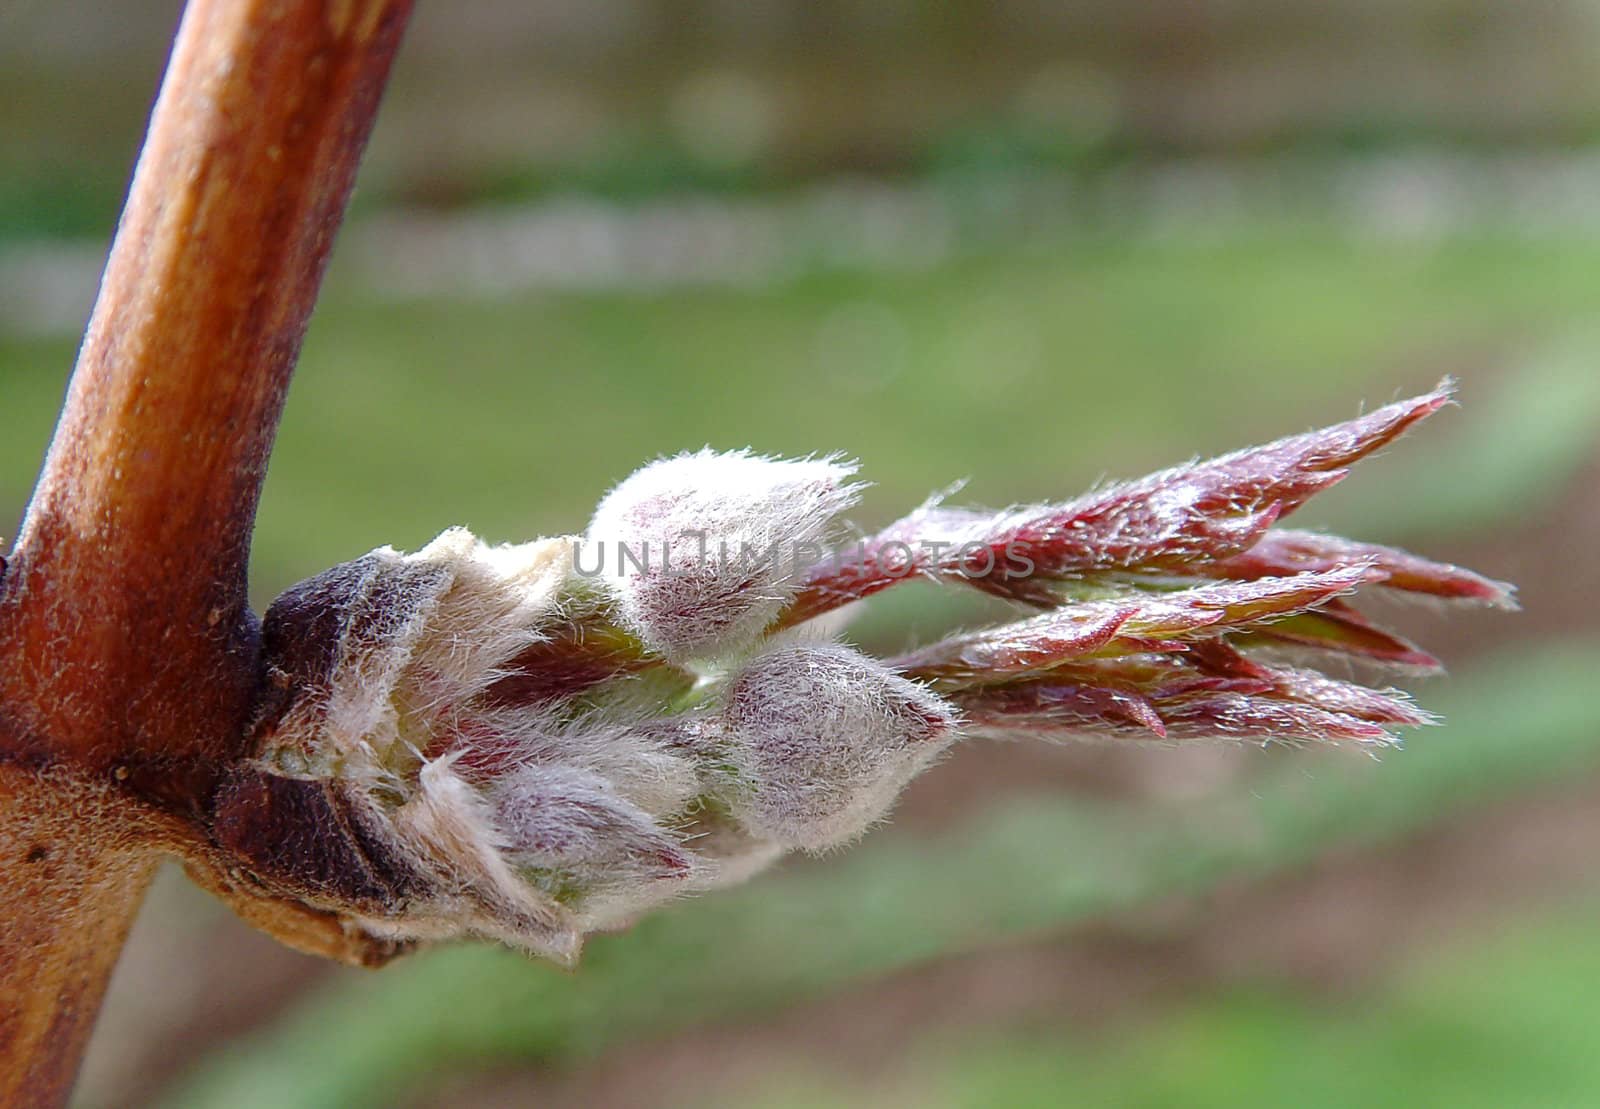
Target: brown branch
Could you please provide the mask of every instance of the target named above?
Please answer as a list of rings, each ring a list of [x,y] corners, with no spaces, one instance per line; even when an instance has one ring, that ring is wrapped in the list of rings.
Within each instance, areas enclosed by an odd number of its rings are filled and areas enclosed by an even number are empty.
[[[245,597],[248,542],[273,435],[309,313],[410,5],[409,0],[192,0],[186,11],[59,424],[0,590],[0,1038],[0,1103],[47,1104],[64,1100],[89,1023],[150,866],[147,854],[174,825],[162,814],[199,814],[222,762],[240,751],[255,678],[258,631]]]
[[[0,912],[3,916],[0,949],[0,1105],[45,1106],[64,1101],[90,1033],[105,987],[156,861],[145,841],[157,830],[129,817],[114,791],[67,772],[0,764]]]

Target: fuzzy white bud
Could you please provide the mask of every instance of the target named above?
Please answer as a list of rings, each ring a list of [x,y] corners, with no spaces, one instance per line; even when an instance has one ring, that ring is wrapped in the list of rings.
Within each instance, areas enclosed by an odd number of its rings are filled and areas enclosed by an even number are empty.
[[[600,503],[587,533],[588,557],[598,563],[627,626],[645,643],[671,658],[723,652],[748,646],[771,622],[792,594],[796,577],[821,557],[832,520],[856,501],[860,489],[847,481],[854,468],[832,459],[778,460],[743,452],[702,451],[653,462],[624,480]]]
[[[448,722],[448,713],[492,685],[507,660],[539,637],[552,616],[570,558],[570,540],[558,539],[512,546],[489,546],[461,528],[445,531],[419,553],[405,555],[384,547],[305,582],[279,601],[268,633],[281,624],[303,639],[293,661],[285,663],[275,681],[291,698],[282,716],[261,722],[259,759],[292,776],[378,779],[416,762],[412,748]]]
[[[507,855],[516,867],[552,875],[557,883],[565,882],[588,889],[687,877],[692,868],[689,856],[649,814],[616,794],[611,785],[598,775],[566,766],[528,765],[497,780],[490,795]]]
[[[722,717],[731,772],[724,798],[735,818],[754,835],[804,850],[822,850],[851,841],[884,816],[908,782],[937,758],[955,736],[956,712],[941,698],[854,650],[840,645],[784,646],[753,659],[727,686]]]

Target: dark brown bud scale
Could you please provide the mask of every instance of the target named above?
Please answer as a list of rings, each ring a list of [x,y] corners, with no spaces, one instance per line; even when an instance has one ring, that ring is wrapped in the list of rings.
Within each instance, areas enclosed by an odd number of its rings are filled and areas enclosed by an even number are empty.
[[[219,843],[239,857],[267,887],[302,901],[339,907],[374,916],[390,916],[403,909],[408,895],[416,891],[421,879],[343,797],[339,783],[286,778],[243,766],[234,770],[216,794],[212,828]]]

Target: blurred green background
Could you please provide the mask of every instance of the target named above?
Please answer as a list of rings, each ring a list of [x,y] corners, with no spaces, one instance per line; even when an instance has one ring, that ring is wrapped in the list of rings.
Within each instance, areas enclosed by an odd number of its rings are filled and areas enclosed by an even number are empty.
[[[1306,515],[1361,537],[1393,541],[1518,582],[1526,611],[1513,615],[1403,608],[1384,614],[1443,654],[1453,673],[1417,691],[1450,720],[1382,760],[1299,750],[970,746],[913,787],[895,822],[844,856],[789,862],[745,888],[660,912],[628,933],[596,939],[576,976],[477,946],[430,952],[376,974],[326,967],[252,933],[174,874],[164,875],[123,958],[78,1095],[82,1106],[897,1105],[1600,1105],[1599,881],[1588,855],[1600,838],[1600,737],[1588,685],[1600,664],[1600,327],[1594,316],[1600,284],[1600,9],[1588,2],[1005,2],[478,0],[420,7],[289,399],[255,540],[256,599],[380,543],[413,548],[454,522],[502,540],[579,529],[604,489],[654,454],[703,445],[852,453],[875,485],[856,517],[870,527],[961,477],[972,503],[1043,498],[1336,419],[1455,374],[1464,403],[1359,472]],[[15,0],[0,10],[0,521],[16,520],[42,457],[177,12],[177,3]],[[873,603],[855,634],[892,648],[963,617],[946,597],[910,586]]]

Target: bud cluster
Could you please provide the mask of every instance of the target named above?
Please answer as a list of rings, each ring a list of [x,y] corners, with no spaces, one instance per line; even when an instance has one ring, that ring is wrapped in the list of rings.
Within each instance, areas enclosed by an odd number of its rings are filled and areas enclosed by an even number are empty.
[[[743,879],[790,850],[823,851],[848,843],[885,816],[901,791],[960,735],[1282,739],[1392,743],[1394,728],[1430,722],[1401,694],[1333,679],[1280,657],[1337,654],[1411,670],[1437,667],[1431,656],[1364,618],[1348,598],[1366,586],[1509,606],[1507,586],[1398,551],[1275,526],[1280,519],[1448,399],[1446,388],[1331,428],[1055,504],[988,513],[929,504],[860,544],[848,559],[821,557],[842,513],[858,499],[851,466],[835,458],[788,461],[706,450],[648,464],[603,499],[585,535],[494,547],[454,528],[414,555],[383,548],[303,582],[274,602],[264,622],[265,668],[251,760],[235,768],[213,799],[213,834],[260,887],[372,935],[402,940],[483,934],[565,961],[575,957],[587,932],[617,926],[670,897]],[[1018,605],[1018,619],[880,661],[825,637],[810,621],[914,575],[984,589]],[[625,568],[583,571],[581,545],[655,552]],[[811,561],[706,557],[707,550],[767,550],[814,551]]]

